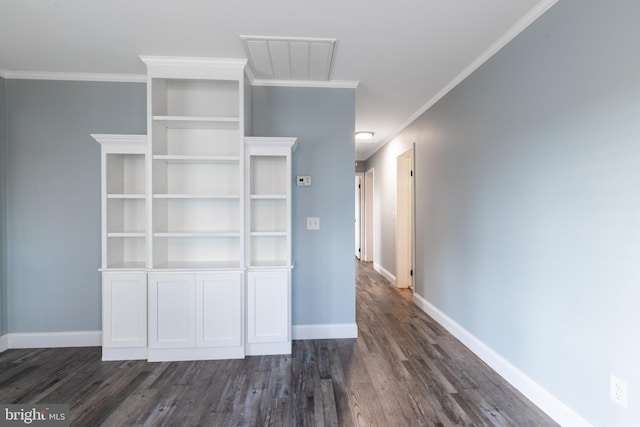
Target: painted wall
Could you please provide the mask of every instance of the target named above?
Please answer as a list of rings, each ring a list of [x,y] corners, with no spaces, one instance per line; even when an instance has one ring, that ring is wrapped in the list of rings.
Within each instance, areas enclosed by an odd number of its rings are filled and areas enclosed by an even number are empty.
[[[6,83],[5,79],[0,77],[0,336],[7,333],[6,279],[6,203],[6,191],[7,187],[6,174],[6,156],[7,138],[6,115],[6,107],[7,103],[6,94]]]
[[[97,269],[100,265],[100,146],[90,137],[90,133],[146,133],[146,92],[144,84],[16,80],[7,80],[8,108],[8,148],[7,152],[8,194],[8,254],[7,258],[8,298],[8,329],[13,333],[101,330],[100,277]]]
[[[143,84],[134,84],[9,80],[5,83],[9,99],[7,163],[8,193],[7,322],[8,331],[15,333],[100,330],[100,278],[97,269],[100,263],[100,198],[99,145],[90,137],[90,133],[145,133],[145,88]],[[355,158],[353,141],[355,105],[353,90],[252,88],[255,136],[299,136],[299,149],[293,154],[294,174],[313,175],[313,187],[303,189],[294,187],[294,306],[293,321],[295,325],[355,323],[355,274],[353,254],[353,170]],[[322,230],[313,232],[306,230],[306,216],[320,216]]]
[[[252,92],[253,100],[253,135],[268,136],[298,136],[298,147],[293,156],[293,175],[312,175],[312,187],[293,187],[293,256],[295,264],[293,272],[293,325],[355,323],[355,281],[353,212],[355,208],[353,191],[355,148],[353,136],[355,123],[355,91],[351,89],[329,89],[254,87]],[[306,217],[320,217],[320,231],[306,231]]]
[[[393,245],[391,210],[394,192],[380,186],[395,173],[394,157],[406,144],[416,141],[416,234],[417,239],[416,292],[429,301],[590,422],[598,426],[640,426],[640,340],[637,327],[640,323],[640,221],[640,57],[633,48],[640,45],[640,2],[623,0],[591,2],[562,0],[367,162],[376,169],[376,188],[381,190],[377,208],[383,220],[377,231],[383,249]],[[630,407],[625,410],[609,400],[610,373],[628,382]],[[377,260],[388,270],[394,270],[393,258],[379,251]]]

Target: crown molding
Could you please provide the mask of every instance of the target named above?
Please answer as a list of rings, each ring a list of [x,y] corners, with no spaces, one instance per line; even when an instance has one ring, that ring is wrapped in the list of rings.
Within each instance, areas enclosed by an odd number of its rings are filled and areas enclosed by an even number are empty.
[[[196,57],[175,57],[140,55],[139,57],[146,65],[171,66],[201,66],[205,65],[218,67],[243,68],[247,65],[247,59],[243,58],[218,58]]]
[[[542,15],[560,0],[545,0],[538,4],[511,27],[451,81],[414,113],[392,133],[390,137],[380,141],[373,149],[369,157],[374,154],[383,146],[392,140],[419,117],[475,71]]]
[[[100,73],[81,73],[59,72],[29,71],[11,70],[0,70],[0,76],[6,79],[44,80],[75,81],[104,82],[115,82],[142,83],[146,83],[146,76],[142,74],[122,74]]]
[[[353,89],[357,88],[359,81],[352,81],[330,80],[326,81],[304,80],[277,80],[253,79],[251,82],[252,86],[265,86],[288,87],[322,88],[330,88]]]

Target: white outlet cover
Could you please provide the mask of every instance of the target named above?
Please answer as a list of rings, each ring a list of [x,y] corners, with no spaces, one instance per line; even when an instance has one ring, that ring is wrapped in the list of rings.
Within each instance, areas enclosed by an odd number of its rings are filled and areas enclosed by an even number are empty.
[[[611,399],[626,409],[628,405],[628,390],[626,382],[612,375],[610,376],[611,392]]]

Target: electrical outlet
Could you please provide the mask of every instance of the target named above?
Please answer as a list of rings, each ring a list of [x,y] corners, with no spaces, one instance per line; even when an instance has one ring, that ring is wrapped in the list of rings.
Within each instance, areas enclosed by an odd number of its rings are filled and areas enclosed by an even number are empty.
[[[626,382],[612,375],[610,377],[610,381],[611,399],[618,404],[627,409],[628,401],[628,391]]]

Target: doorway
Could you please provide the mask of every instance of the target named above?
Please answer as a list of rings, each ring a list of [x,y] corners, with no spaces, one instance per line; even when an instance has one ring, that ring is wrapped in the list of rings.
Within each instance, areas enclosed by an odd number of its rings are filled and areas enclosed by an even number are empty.
[[[397,166],[396,217],[396,286],[399,288],[409,288],[413,289],[414,253],[414,151],[413,147],[397,157]]]

